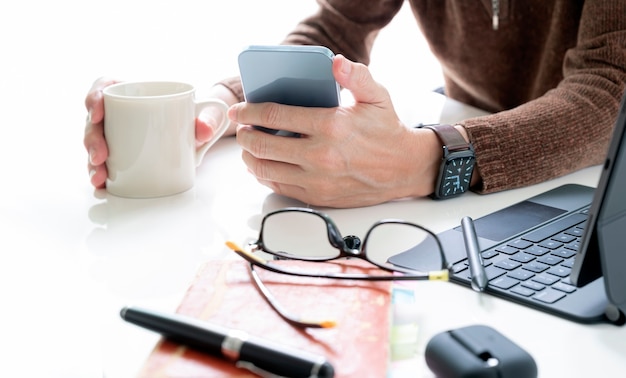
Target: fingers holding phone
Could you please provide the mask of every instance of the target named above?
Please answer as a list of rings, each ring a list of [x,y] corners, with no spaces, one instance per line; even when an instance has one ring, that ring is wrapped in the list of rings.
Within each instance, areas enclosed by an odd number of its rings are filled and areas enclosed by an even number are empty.
[[[282,79],[289,72],[298,72],[302,67],[289,71],[285,66],[295,65],[291,57],[303,59],[296,51],[285,53],[280,46],[283,60],[279,59],[272,66],[265,58],[278,56],[263,49],[255,52],[260,59],[240,61],[241,76],[246,102],[231,107],[229,114],[231,120],[241,123],[236,139],[243,149],[244,161],[256,179],[276,192],[313,205],[337,207],[348,207],[369,205],[407,196],[413,189],[414,183],[407,179],[405,172],[421,172],[418,166],[405,167],[410,161],[421,161],[418,157],[408,158],[406,147],[420,145],[414,133],[402,123],[395,112],[388,91],[374,80],[365,65],[352,62],[341,56],[327,56],[318,63],[327,79],[332,77],[333,97],[335,102],[327,106],[310,106],[303,102],[294,103],[293,99],[301,99],[317,88],[300,83],[294,90],[305,95],[284,100],[285,92],[279,94],[281,86],[275,84],[290,82]],[[302,135],[307,138],[281,138],[261,133],[248,125],[263,126],[273,134],[284,135],[274,130],[288,131],[290,136]],[[355,102],[345,106],[339,106],[339,85],[352,92]],[[252,89],[262,82],[266,83],[263,91],[256,91]],[[272,93],[273,97],[260,97],[260,93]],[[276,67],[282,65],[284,69],[274,72]],[[249,50],[240,55],[252,56]],[[306,69],[303,76],[312,70]]]
[[[297,46],[279,45],[277,46],[250,46],[240,53],[238,60],[242,84],[245,98],[247,103],[274,103],[304,107],[327,108],[339,106],[340,102],[340,89],[333,75],[332,67],[334,54],[327,48],[320,46]],[[256,125],[260,130],[277,135],[298,137],[298,133],[274,129],[260,125]]]

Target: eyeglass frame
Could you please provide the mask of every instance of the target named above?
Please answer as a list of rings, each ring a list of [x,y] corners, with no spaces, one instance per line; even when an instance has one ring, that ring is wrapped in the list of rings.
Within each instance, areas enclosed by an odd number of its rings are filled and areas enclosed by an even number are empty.
[[[442,280],[447,281],[452,270],[452,266],[447,260],[440,240],[434,232],[420,225],[408,221],[397,219],[385,219],[377,221],[368,229],[362,243],[356,248],[347,247],[346,238],[352,236],[343,237],[333,220],[326,214],[310,208],[296,207],[288,207],[267,213],[262,220],[258,240],[248,244],[253,251],[247,251],[239,247],[235,243],[227,242],[227,246],[249,263],[250,274],[257,289],[274,310],[285,320],[295,326],[301,327],[326,328],[334,326],[334,322],[330,321],[315,322],[311,321],[304,321],[291,315],[279,305],[277,301],[253,268],[257,266],[275,273],[295,276],[334,279],[343,279],[375,281],[422,280]],[[441,270],[423,273],[400,267],[391,268],[377,263],[368,257],[366,247],[369,236],[374,229],[383,224],[401,224],[415,227],[425,232],[435,240],[441,259]],[[267,249],[263,241],[263,232],[266,220],[274,214],[292,212],[308,213],[319,217],[326,223],[327,237],[330,244],[339,251],[338,255],[330,257],[305,258],[282,255]],[[384,275],[378,276],[366,274],[318,274],[292,271],[270,264],[260,256],[253,254],[257,251],[262,251],[283,260],[289,260],[315,262],[326,262],[349,257],[361,259],[385,271],[392,273],[401,273],[401,275]]]

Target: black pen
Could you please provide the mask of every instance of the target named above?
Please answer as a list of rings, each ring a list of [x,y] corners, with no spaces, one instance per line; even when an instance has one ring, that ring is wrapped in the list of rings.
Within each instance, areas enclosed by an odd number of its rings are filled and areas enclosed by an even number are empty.
[[[488,286],[488,281],[483,262],[477,236],[472,218],[468,217],[463,217],[461,223],[465,245],[471,277],[471,286],[476,291],[482,292]]]
[[[236,362],[236,366],[245,368],[257,374],[263,375],[268,373],[283,377],[310,377],[329,378],[334,376],[334,370],[331,364],[322,356],[298,350],[254,337],[242,331],[229,329],[190,317],[178,314],[161,312],[133,307],[124,307],[119,314],[126,321],[150,330],[156,331],[172,341],[178,342],[202,352],[224,357]]]

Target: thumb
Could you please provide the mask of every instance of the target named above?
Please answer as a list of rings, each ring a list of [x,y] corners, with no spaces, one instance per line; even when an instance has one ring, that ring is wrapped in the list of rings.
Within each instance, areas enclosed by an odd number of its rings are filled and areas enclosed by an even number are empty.
[[[388,94],[385,88],[378,84],[373,78],[368,68],[364,64],[352,62],[339,53],[333,60],[333,72],[335,79],[339,85],[351,92],[356,102],[367,103],[378,103],[388,100]]]

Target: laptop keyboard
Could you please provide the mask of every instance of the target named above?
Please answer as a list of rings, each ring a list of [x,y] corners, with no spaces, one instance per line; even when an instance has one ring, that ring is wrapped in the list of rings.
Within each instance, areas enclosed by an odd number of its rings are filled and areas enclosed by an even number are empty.
[[[489,282],[489,288],[495,288],[522,297],[548,304],[555,303],[570,294],[576,292],[577,288],[569,282],[569,278],[580,243],[588,215],[588,208],[575,213],[518,237],[496,247],[490,248],[482,253],[483,262]],[[453,272],[455,276],[467,280],[472,279],[466,259],[454,265]]]

